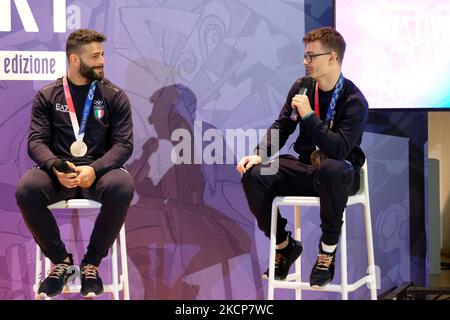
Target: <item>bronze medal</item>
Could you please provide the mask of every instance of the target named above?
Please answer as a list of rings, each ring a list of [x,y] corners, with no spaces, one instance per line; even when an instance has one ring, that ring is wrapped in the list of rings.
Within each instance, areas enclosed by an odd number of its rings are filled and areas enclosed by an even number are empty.
[[[310,159],[312,164],[315,165],[320,165],[321,161],[325,160],[327,157],[324,152],[320,151],[322,150],[317,149],[311,153]]]

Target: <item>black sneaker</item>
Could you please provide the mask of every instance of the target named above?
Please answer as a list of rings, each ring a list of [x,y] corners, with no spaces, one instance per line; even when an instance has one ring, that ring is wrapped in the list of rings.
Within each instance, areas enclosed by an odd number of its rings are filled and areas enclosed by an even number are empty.
[[[290,267],[301,254],[303,249],[302,243],[296,240],[291,237],[291,232],[287,232],[289,233],[289,240],[288,244],[286,248],[276,250],[275,263],[275,280],[282,280],[286,278],[289,272]],[[269,268],[263,274],[262,279],[269,279]]]
[[[310,277],[310,283],[311,287],[322,287],[329,283],[333,280],[335,268],[335,260],[336,250],[332,253],[328,253],[322,250],[320,243],[319,246],[319,252],[317,260],[312,269]]]
[[[59,295],[62,291],[67,282],[67,279],[71,276],[77,271],[73,267],[73,259],[71,254],[68,255],[70,262],[65,262],[59,263],[53,266],[49,274],[41,283],[38,290],[38,294],[47,297],[53,297]]]
[[[102,281],[99,275],[98,267],[91,264],[83,264],[80,266],[81,274],[81,288],[80,292],[81,296],[86,297],[93,297],[100,296],[104,292],[103,285]]]

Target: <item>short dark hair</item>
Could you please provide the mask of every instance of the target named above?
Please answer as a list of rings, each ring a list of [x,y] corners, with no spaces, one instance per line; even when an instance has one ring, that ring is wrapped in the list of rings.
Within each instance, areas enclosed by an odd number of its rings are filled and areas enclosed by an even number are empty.
[[[102,43],[102,42],[106,41],[106,36],[103,34],[94,30],[84,29],[78,29],[70,34],[67,40],[66,45],[66,54],[68,59],[70,55],[75,52],[78,52],[81,47],[86,44],[93,42],[98,42]]]
[[[330,27],[323,27],[321,28],[313,29],[304,36],[303,41],[306,44],[315,41],[319,41],[325,48],[336,52],[338,56],[338,60],[341,65],[345,54],[346,44],[344,39],[342,35],[336,30]]]

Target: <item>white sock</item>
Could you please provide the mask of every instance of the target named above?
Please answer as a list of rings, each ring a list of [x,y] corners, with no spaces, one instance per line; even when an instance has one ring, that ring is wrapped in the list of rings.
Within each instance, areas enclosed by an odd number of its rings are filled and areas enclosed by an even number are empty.
[[[286,248],[289,243],[289,235],[288,233],[286,240],[276,246],[277,251],[278,250]]]
[[[337,246],[337,244],[335,245],[327,245],[323,242],[321,242],[322,250],[328,253],[333,253],[335,250]]]

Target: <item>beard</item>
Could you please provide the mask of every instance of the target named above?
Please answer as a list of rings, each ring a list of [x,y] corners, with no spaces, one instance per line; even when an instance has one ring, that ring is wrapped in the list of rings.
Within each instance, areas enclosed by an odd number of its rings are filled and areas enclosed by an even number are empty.
[[[98,80],[102,80],[104,78],[104,74],[103,67],[92,67],[86,64],[80,59],[80,67],[79,72],[82,76],[90,81]]]

